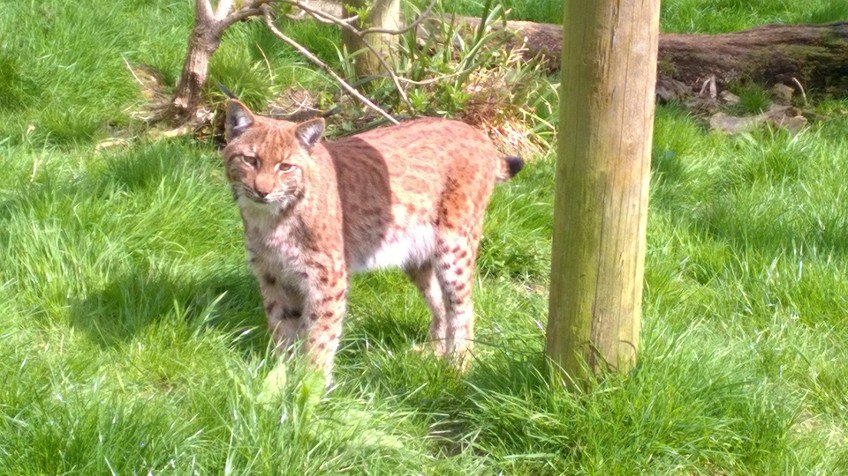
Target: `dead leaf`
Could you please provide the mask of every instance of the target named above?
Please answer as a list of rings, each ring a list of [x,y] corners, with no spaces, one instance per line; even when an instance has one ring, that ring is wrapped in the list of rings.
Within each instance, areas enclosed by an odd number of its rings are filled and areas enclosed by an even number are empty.
[[[95,151],[100,151],[108,148],[121,147],[125,147],[130,144],[128,140],[119,138],[110,139],[104,140],[96,144]]]

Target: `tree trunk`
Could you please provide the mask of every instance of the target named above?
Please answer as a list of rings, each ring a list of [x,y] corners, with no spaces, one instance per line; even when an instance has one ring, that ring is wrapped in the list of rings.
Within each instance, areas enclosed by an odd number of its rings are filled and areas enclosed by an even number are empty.
[[[381,73],[382,65],[374,53],[367,48],[365,41],[389,64],[393,64],[391,58],[398,41],[397,35],[382,33],[371,33],[363,36],[359,36],[346,30],[342,30],[342,40],[349,53],[358,52],[355,58],[355,66],[357,77],[362,78],[377,76]],[[400,28],[400,0],[372,0],[366,21],[355,22],[356,29],[363,30],[369,28],[377,28],[389,30],[396,30]],[[344,0],[345,8],[361,8],[369,3],[368,0]]]
[[[605,369],[626,372],[634,365],[638,348],[644,263],[649,170],[653,122],[659,13],[659,0],[632,2],[617,0],[599,0],[592,2],[566,1],[564,29],[567,33],[562,51],[562,72],[551,277],[546,353],[575,383],[585,381],[585,371],[597,372]]]
[[[210,58],[218,48],[224,31],[234,23],[263,13],[262,7],[270,0],[245,0],[233,11],[233,0],[218,0],[215,10],[210,0],[195,0],[195,23],[188,44],[188,48],[181,75],[174,95],[165,113],[158,119],[180,125],[202,122],[203,118],[199,117],[199,107],[201,103],[203,88],[207,77]]]
[[[188,50],[176,91],[170,105],[169,115],[171,120],[179,124],[193,121],[195,117],[202,98],[202,92],[207,78],[209,61],[213,53],[219,48],[222,32],[211,25],[197,22],[189,40]]]

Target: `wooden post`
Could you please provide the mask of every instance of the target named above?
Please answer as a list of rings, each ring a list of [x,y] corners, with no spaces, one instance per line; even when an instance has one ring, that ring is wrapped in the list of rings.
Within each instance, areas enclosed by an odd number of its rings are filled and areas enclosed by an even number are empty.
[[[577,384],[585,379],[585,370],[596,372],[605,369],[626,373],[635,364],[639,341],[641,304],[644,267],[646,221],[658,43],[659,0],[600,0],[590,1],[566,0],[563,31],[562,70],[550,296],[547,335],[547,355]]]

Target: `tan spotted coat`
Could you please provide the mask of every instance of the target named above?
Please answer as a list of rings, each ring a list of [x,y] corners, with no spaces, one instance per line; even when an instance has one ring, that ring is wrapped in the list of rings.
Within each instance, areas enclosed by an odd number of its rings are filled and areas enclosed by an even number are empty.
[[[323,118],[296,123],[255,115],[235,99],[229,103],[226,125],[228,142],[223,152],[227,174],[243,219],[250,265],[259,282],[268,322],[278,350],[285,355],[298,343],[314,366],[324,370],[329,378],[342,327],[350,274],[356,271],[388,267],[401,267],[422,293],[432,313],[430,336],[435,353],[463,366],[472,347],[474,317],[471,297],[475,259],[485,211],[495,183],[512,177],[523,165],[519,158],[502,158],[483,132],[461,122],[427,117],[329,142],[322,141]]]

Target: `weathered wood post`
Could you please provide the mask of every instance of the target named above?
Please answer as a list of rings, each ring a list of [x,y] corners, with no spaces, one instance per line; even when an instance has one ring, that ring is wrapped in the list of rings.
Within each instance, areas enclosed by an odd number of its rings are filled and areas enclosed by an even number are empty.
[[[635,363],[638,349],[644,266],[647,207],[658,42],[659,0],[565,0],[559,127],[547,349],[548,357],[578,384],[585,378],[584,369],[594,373],[605,368],[626,373]]]

